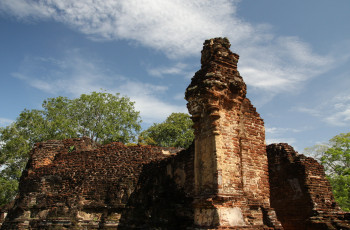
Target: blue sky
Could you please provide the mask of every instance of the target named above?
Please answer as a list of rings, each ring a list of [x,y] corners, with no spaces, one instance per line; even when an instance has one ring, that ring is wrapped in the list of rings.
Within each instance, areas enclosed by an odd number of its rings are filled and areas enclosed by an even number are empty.
[[[240,55],[238,69],[248,86],[248,97],[255,106],[265,122],[267,143],[288,142],[301,152],[306,147],[321,143],[342,132],[349,132],[350,114],[350,2],[346,0],[307,0],[284,1],[278,0],[248,1],[220,0],[213,1],[203,0],[118,0],[0,0],[0,109],[0,126],[5,126],[13,122],[23,109],[38,109],[45,98],[58,96],[77,97],[81,94],[104,89],[112,93],[117,92],[130,97],[141,114],[144,129],[154,122],[160,122],[173,112],[187,112],[184,92],[194,74],[200,67],[200,53],[204,40],[215,37],[228,37],[231,43],[231,50]]]

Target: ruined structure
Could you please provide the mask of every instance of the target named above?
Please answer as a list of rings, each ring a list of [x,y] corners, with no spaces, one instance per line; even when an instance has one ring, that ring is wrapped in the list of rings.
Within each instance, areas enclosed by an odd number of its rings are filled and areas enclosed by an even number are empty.
[[[285,229],[310,229],[314,230],[333,229],[350,229],[350,213],[344,213],[335,202],[329,181],[326,179],[324,169],[317,161],[312,158],[296,153],[292,147],[285,143],[267,145],[267,150],[269,165],[269,170],[271,205],[275,210],[278,218]]]
[[[192,218],[174,215],[174,208],[178,201],[181,208],[178,213],[186,212],[192,201],[187,199],[183,191],[192,190],[191,174],[186,178],[185,170],[188,175],[192,170],[189,150],[173,155],[180,149],[145,146],[136,146],[128,147],[120,143],[113,143],[103,146],[96,145],[88,138],[81,139],[69,139],[61,141],[49,141],[41,143],[37,143],[31,153],[30,159],[20,181],[19,194],[3,225],[2,229],[99,229],[109,229],[137,227],[162,226],[162,221],[186,223],[186,218]],[[169,175],[179,186],[187,188],[179,192],[174,183],[169,182]]]
[[[195,75],[186,91],[186,98],[188,102],[188,108],[194,122],[195,136],[195,198],[194,207],[195,217],[194,221],[196,225],[208,227],[223,226],[227,227],[250,226],[266,226],[278,228],[280,225],[270,207],[269,193],[268,166],[265,144],[265,133],[263,121],[250,102],[246,97],[246,86],[237,69],[238,55],[233,53],[229,50],[230,44],[227,39],[217,38],[205,41],[202,53],[201,68]]]
[[[186,150],[146,146],[126,146],[120,143],[113,143],[103,146],[93,143],[89,138],[73,139],[37,143],[31,153],[30,159],[20,181],[19,193],[13,205],[1,213],[2,229],[246,229],[350,229],[350,215],[342,212],[334,201],[330,186],[325,177],[323,167],[314,160],[295,153],[291,147],[285,144],[269,145],[266,150],[264,122],[246,97],[246,86],[237,69],[238,55],[231,52],[229,41],[225,38],[216,38],[205,41],[202,53],[201,68],[195,75],[185,94],[188,101],[188,108],[194,122],[195,136],[194,144]]]

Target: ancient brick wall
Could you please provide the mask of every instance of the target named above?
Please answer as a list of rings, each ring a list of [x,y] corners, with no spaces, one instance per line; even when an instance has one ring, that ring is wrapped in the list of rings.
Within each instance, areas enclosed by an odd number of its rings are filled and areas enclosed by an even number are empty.
[[[269,163],[270,183],[270,192],[271,206],[275,209],[278,218],[285,229],[312,229],[316,230],[321,229],[350,229],[350,215],[342,212],[334,200],[334,199],[329,181],[326,179],[323,166],[312,158],[301,155],[294,151],[292,147],[284,143],[267,145],[267,150]]]
[[[250,102],[246,97],[246,86],[237,69],[238,55],[233,53],[229,50],[230,44],[226,38],[216,38],[205,41],[202,53],[201,68],[195,75],[186,91],[186,98],[188,102],[188,108],[194,122],[195,134],[195,214],[195,224],[200,228],[213,228],[228,227],[235,228],[246,227],[265,228],[272,227],[279,228],[280,226],[269,205],[268,167],[265,144],[265,133],[263,121]]]
[[[90,139],[85,138],[81,139],[72,139],[60,141],[49,141],[36,144],[32,152],[31,157],[20,181],[19,194],[1,229],[31,229],[56,227],[61,228],[116,228],[122,218],[125,225],[132,224],[124,221],[128,219],[123,216],[123,212],[130,209],[129,199],[133,194],[138,183],[142,185],[139,181],[140,174],[144,178],[153,178],[155,174],[147,175],[153,171],[142,169],[145,165],[150,164],[149,168],[159,168],[158,164],[164,159],[171,158],[178,150],[174,148],[165,148],[145,146],[137,146],[127,147],[119,143],[113,143],[103,146],[95,145]],[[175,166],[171,166],[173,159],[167,167],[172,167],[175,172],[169,171],[176,183],[191,190],[190,175],[185,180],[181,179],[184,175],[184,168],[188,168],[187,163],[181,164],[181,161],[176,161],[176,165],[182,166],[182,171]],[[157,176],[168,178],[166,172]],[[134,219],[130,213],[130,219]]]
[[[36,143],[33,148],[30,159],[30,165],[29,167],[34,169],[39,168],[43,166],[51,164],[54,160],[56,155],[63,151],[70,151],[68,152],[74,151],[91,150],[99,146],[89,138],[85,137],[79,139],[67,139],[62,141],[52,140],[47,141],[44,143]]]
[[[192,229],[193,225],[193,206],[192,208],[194,177],[193,172],[194,152],[193,145],[190,148],[159,162],[153,162],[144,166],[137,185],[127,204],[120,221],[120,229],[127,229],[134,228],[143,229]]]

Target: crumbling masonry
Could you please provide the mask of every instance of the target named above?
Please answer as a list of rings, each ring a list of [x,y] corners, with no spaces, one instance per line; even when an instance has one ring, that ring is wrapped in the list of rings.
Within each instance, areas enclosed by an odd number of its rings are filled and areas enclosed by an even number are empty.
[[[194,122],[195,140],[192,146],[186,150],[146,146],[125,146],[119,142],[101,146],[86,138],[37,143],[31,153],[30,159],[20,181],[19,193],[14,202],[1,210],[0,222],[4,222],[1,229],[243,229],[350,229],[350,215],[341,211],[335,202],[328,181],[326,180],[323,167],[314,160],[298,154],[288,144],[274,144],[266,147],[264,122],[246,97],[246,86],[237,69],[238,55],[231,52],[229,41],[225,38],[216,38],[205,41],[202,53],[201,68],[195,75],[185,94],[188,104],[188,108]]]
[[[206,41],[202,52],[201,63],[202,67],[195,75],[186,91],[186,98],[188,102],[188,108],[194,122],[195,136],[195,160],[194,164],[195,178],[194,217],[194,225],[207,227],[222,226],[255,226],[281,228],[270,206],[269,193],[268,165],[266,151],[264,125],[259,115],[246,97],[246,86],[237,69],[238,56],[229,50],[230,44],[228,40],[219,38]]]

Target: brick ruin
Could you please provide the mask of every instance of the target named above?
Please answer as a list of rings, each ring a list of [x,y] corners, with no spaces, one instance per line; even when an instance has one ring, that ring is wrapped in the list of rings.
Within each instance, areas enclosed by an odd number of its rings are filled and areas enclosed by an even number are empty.
[[[267,146],[267,150],[269,166],[270,191],[271,205],[275,210],[278,218],[285,229],[311,229],[315,230],[338,229],[350,229],[350,213],[344,213],[335,202],[329,181],[326,179],[324,169],[315,159],[299,154],[289,145],[284,142],[279,144],[272,144]]]
[[[195,176],[194,223],[198,226],[203,226],[211,228],[218,226],[232,227],[243,226],[255,226],[261,228],[269,227],[280,228],[280,224],[277,220],[274,211],[270,208],[268,166],[265,142],[265,131],[263,121],[250,102],[246,97],[246,86],[237,69],[238,55],[233,53],[229,50],[230,44],[228,40],[219,38],[205,41],[202,53],[201,68],[195,75],[186,91],[187,106],[194,122],[195,136],[195,160],[194,164]]]
[[[334,200],[329,183],[326,179],[323,167],[313,159],[298,154],[288,144],[274,144],[266,147],[264,123],[246,96],[246,86],[237,69],[238,55],[231,52],[229,41],[225,38],[216,38],[205,41],[202,53],[201,68],[195,75],[185,94],[188,104],[188,108],[194,122],[195,136],[194,143],[187,149],[181,149],[144,146],[126,146],[120,143],[113,143],[106,145],[98,145],[88,138],[70,139],[59,141],[54,140],[36,144],[31,152],[29,161],[20,180],[19,192],[14,202],[1,210],[0,214],[1,229],[247,229],[350,229],[350,215],[341,211]]]
[[[49,141],[36,144],[31,153],[31,157],[24,171],[20,181],[19,193],[3,224],[2,229],[88,229],[110,229],[146,226],[160,226],[164,225],[163,221],[176,223],[176,221],[186,224],[188,220],[186,208],[191,202],[191,195],[187,198],[185,193],[192,190],[191,172],[190,149],[181,151],[175,148],[166,148],[146,146],[136,146],[128,147],[120,143],[113,143],[102,146],[95,144],[88,138],[70,139],[60,141]],[[182,206],[178,213],[186,213],[179,217],[172,212],[176,205]],[[180,191],[177,187],[187,188]]]

